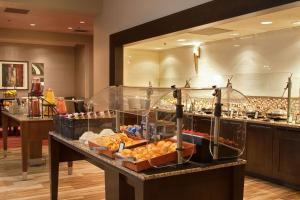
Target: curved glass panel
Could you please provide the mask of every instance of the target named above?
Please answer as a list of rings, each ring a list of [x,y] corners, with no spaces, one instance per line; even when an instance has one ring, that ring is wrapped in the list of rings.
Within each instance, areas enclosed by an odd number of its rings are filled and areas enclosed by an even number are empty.
[[[222,114],[219,119],[215,117],[212,122],[213,126],[210,133],[210,138],[212,138],[210,142],[210,151],[212,155],[216,155],[218,159],[237,158],[243,154],[245,148],[246,136],[246,129],[247,125],[246,116],[247,111],[253,109],[247,97],[240,92],[234,89],[228,87],[226,88],[221,88],[219,95],[221,95],[220,101],[222,106]],[[218,146],[217,153],[215,148],[216,142]],[[213,103],[217,103],[216,97]],[[216,123],[217,119],[220,122]]]
[[[174,88],[156,88],[150,87],[146,88],[134,87],[115,86],[106,88],[89,100],[88,105],[90,111],[93,115],[100,116],[100,119],[94,117],[90,113],[89,122],[89,131],[97,135],[91,140],[98,144],[106,145],[105,149],[109,149],[113,155],[119,156],[125,163],[129,162],[131,166],[139,167],[144,166],[158,168],[180,164],[188,162],[192,159],[193,161],[206,162],[201,156],[209,157],[216,160],[231,158],[236,158],[242,154],[245,148],[246,128],[246,123],[243,119],[247,110],[251,107],[246,97],[238,91],[231,88],[220,88],[220,99],[222,106],[220,119],[214,116],[216,104],[217,94],[215,88],[182,88],[178,89]],[[215,146],[218,146],[218,156],[215,158],[216,151]],[[220,120],[219,126],[214,125],[217,120]],[[106,123],[106,120],[113,121],[113,123]],[[182,112],[180,112],[181,106],[177,106],[182,104]],[[179,136],[182,140],[178,140]],[[182,141],[182,149],[180,141]]]
[[[101,91],[96,95],[89,100],[89,105],[93,107],[94,110],[109,110],[123,112],[121,113],[138,114],[144,116],[149,114],[151,108],[155,107],[155,106],[161,97],[166,95],[171,92],[172,92],[171,88],[158,88],[146,87],[144,88],[140,87],[113,86],[106,88]]]

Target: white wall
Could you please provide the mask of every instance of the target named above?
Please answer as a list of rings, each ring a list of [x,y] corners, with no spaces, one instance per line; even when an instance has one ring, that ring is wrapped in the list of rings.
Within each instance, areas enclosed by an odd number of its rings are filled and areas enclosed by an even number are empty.
[[[300,59],[299,55],[300,49],[300,28],[287,29],[260,34],[248,39],[238,40],[227,40],[213,43],[202,47],[202,54],[199,63],[199,71],[198,76],[195,72],[192,54],[194,48],[180,48],[167,51],[163,51],[160,55],[160,86],[168,86],[172,84],[176,84],[183,85],[186,79],[192,78],[192,85],[200,87],[205,87],[217,84],[220,86],[225,86],[226,82],[230,75],[234,75],[233,81],[233,86],[248,95],[261,96],[281,96],[286,85],[287,79],[290,73],[294,73],[293,78],[294,83],[293,88],[293,96],[299,95],[300,77]],[[240,47],[234,47],[237,43]]]
[[[159,53],[156,51],[125,49],[124,54],[124,66],[126,66],[126,69],[124,71],[124,80],[126,80],[123,85],[132,86],[147,86],[149,82],[149,80],[152,84],[152,86],[158,87],[159,85]]]
[[[294,73],[293,78],[293,96],[299,96],[300,80],[300,28],[287,29],[260,34],[248,39],[226,40],[213,43],[202,46],[201,57],[199,61],[199,71],[196,75],[194,64],[193,51],[193,47],[184,47],[162,51],[159,51],[159,86],[166,87],[175,84],[179,86],[184,86],[186,80],[192,78],[192,86],[197,87],[209,87],[213,85],[226,86],[227,79],[233,74],[233,87],[248,95],[255,96],[281,96],[286,85],[287,79],[290,73]],[[141,83],[138,76],[133,80],[140,86],[146,86]],[[143,62],[142,55],[140,52],[139,61],[139,66]],[[142,79],[150,79],[152,78],[143,76]],[[144,58],[150,59],[145,53]],[[126,65],[125,71],[130,70]],[[240,47],[234,47],[237,43]],[[126,84],[130,83],[125,79]],[[134,84],[132,79],[130,84]],[[152,74],[148,73],[149,77]]]
[[[95,19],[94,30],[94,93],[109,85],[109,35],[134,26],[178,12],[204,3],[210,1],[208,0],[151,0],[143,1],[139,0],[103,0],[101,14]]]

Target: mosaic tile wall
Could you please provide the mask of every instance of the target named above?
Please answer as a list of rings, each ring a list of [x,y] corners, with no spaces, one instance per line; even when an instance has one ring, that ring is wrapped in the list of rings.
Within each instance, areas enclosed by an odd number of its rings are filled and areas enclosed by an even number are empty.
[[[234,107],[241,108],[246,107],[246,109],[250,110],[254,109],[259,111],[262,113],[266,113],[269,111],[276,109],[280,109],[287,110],[287,104],[288,106],[287,98],[273,97],[251,96],[247,97],[250,103],[246,105],[244,101],[242,105],[240,102],[236,101],[236,103],[231,104],[234,109]],[[201,108],[208,108],[206,109],[212,108],[213,103],[213,99],[211,98],[195,98],[194,101],[194,105],[193,105],[195,110],[201,110]],[[296,114],[300,113],[300,98],[292,98],[292,114]],[[175,103],[174,99],[164,99],[162,104],[161,102],[160,106],[161,108],[170,109],[175,109],[173,105],[175,104]],[[224,106],[227,103],[223,102]],[[189,106],[188,104],[188,108],[189,110]],[[187,108],[186,106],[183,108]]]
[[[262,112],[267,112],[268,110],[272,110],[277,108],[287,110],[287,107],[288,103],[287,98],[273,97],[262,97],[248,96],[248,98],[252,106],[258,110]],[[300,98],[292,98],[292,113],[299,113],[300,111]]]

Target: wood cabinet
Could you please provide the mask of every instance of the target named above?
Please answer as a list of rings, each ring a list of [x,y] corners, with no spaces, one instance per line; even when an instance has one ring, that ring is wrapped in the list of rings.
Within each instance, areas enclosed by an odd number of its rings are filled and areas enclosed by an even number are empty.
[[[282,128],[277,128],[274,138],[273,147],[274,151],[273,156],[274,160],[273,169],[273,173],[276,178],[285,182],[292,184],[300,185],[300,129]]]
[[[204,117],[196,116],[194,118],[193,127],[194,125],[194,130],[204,133],[208,133],[209,135],[211,127],[212,123],[212,119],[208,117]]]
[[[269,126],[252,124],[248,124],[247,131],[246,147],[247,151],[246,156],[247,163],[246,167],[246,171],[249,172],[264,176],[272,177],[273,176],[272,172],[273,160],[273,131],[274,131],[273,127]]]
[[[246,130],[246,147],[242,158],[247,160],[246,171],[250,175],[252,175],[279,183],[291,185],[296,188],[300,189],[300,127],[279,126],[276,124],[267,124],[252,122],[248,122],[246,126],[244,126],[243,122],[227,119],[222,119],[220,136],[237,142],[238,138],[231,138],[237,135],[232,133],[241,132],[244,127]],[[196,116],[194,119],[194,130],[209,134],[211,127],[211,118],[206,117]]]

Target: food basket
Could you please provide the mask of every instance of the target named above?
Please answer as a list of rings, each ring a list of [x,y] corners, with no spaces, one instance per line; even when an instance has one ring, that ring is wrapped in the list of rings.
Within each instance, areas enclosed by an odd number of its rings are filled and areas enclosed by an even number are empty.
[[[177,160],[177,155],[176,151],[175,151],[159,156],[153,158],[140,161],[136,161],[133,159],[129,157],[125,157],[118,153],[116,155],[119,159],[123,159],[122,163],[122,167],[123,166],[134,171],[139,172],[152,168],[155,166],[159,167],[173,162]],[[189,157],[197,152],[194,144],[186,142],[183,142],[183,156],[185,157]],[[177,141],[173,140],[165,140],[167,141],[171,141],[175,143]]]
[[[102,155],[104,155],[110,158],[115,158],[115,153],[119,152],[117,151],[119,150],[111,150],[108,148],[104,146],[101,146],[92,142],[93,141],[89,141],[88,144],[90,149],[91,149],[97,152],[97,154]],[[132,145],[126,146],[124,147],[127,148],[132,148],[140,146],[146,144],[148,142],[147,140],[135,139],[136,143]]]

